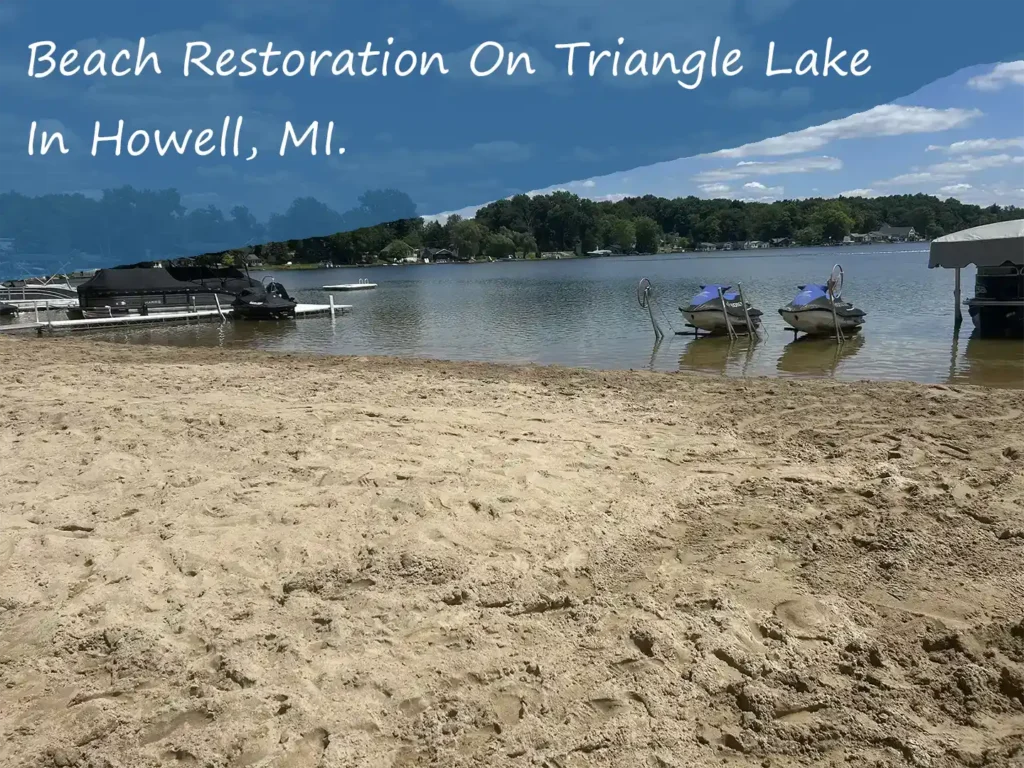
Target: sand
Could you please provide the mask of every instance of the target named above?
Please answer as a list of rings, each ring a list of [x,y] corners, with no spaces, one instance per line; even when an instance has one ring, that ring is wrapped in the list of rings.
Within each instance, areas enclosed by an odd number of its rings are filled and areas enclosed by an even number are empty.
[[[0,339],[0,416],[0,766],[408,767],[435,766],[997,766],[1024,761],[1024,394],[945,386],[720,378],[372,359],[321,359],[231,351],[128,346],[76,339]]]

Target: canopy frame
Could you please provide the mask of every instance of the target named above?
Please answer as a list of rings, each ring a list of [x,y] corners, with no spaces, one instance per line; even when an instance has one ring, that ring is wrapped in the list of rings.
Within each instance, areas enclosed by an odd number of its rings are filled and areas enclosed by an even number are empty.
[[[1024,266],[1024,218],[980,226],[953,233],[932,241],[929,254],[929,268],[951,268],[955,270],[954,300],[955,304],[954,325],[958,329],[962,322],[962,300],[961,269],[972,264],[978,267],[995,267],[1005,265]]]

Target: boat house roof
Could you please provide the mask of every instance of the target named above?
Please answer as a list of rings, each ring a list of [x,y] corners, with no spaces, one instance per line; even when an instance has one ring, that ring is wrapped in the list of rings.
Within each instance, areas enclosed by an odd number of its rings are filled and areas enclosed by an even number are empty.
[[[1017,219],[967,229],[933,240],[930,247],[929,268],[941,267],[959,269],[972,264],[983,267],[1000,266],[1007,263],[1018,265],[1024,264],[1024,219]]]

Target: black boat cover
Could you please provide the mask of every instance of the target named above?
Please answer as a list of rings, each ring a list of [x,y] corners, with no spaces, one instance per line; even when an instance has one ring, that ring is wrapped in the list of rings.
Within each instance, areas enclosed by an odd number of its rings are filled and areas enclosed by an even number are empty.
[[[212,290],[196,283],[183,281],[175,278],[164,267],[154,268],[119,268],[99,270],[93,278],[78,286],[77,290],[81,299],[88,297],[175,294],[199,294],[212,293]]]
[[[220,293],[225,293],[237,296],[247,289],[260,286],[259,282],[246,276],[242,271],[233,267],[213,267],[201,265],[190,265],[188,266],[168,266],[167,270],[170,275],[179,280],[193,282]]]

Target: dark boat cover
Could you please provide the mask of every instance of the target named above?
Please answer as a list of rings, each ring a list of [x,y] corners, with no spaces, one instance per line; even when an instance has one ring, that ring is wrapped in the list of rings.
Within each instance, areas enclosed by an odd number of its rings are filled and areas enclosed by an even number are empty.
[[[231,294],[237,296],[247,289],[251,289],[260,286],[259,282],[246,276],[243,272],[233,267],[214,267],[197,265],[187,266],[170,266],[166,269],[170,275],[179,280],[196,283],[216,292]]]
[[[80,298],[122,296],[173,294],[202,294],[214,292],[212,290],[193,282],[187,282],[177,279],[161,266],[153,268],[125,268],[101,269],[88,281],[78,286],[77,290]]]
[[[280,285],[280,293],[268,291],[262,285],[257,285],[252,288],[243,291],[231,305],[238,317],[258,319],[294,315],[296,304],[287,294]]]

